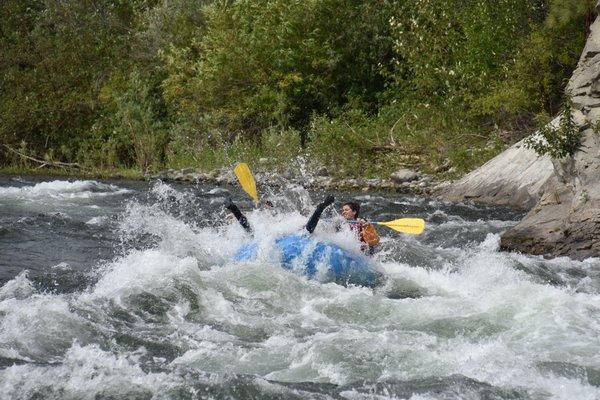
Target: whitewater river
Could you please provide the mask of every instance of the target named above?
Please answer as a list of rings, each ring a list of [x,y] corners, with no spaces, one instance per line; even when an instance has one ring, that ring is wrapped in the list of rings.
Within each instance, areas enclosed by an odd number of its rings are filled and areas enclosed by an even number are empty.
[[[268,192],[278,212],[254,211],[240,188],[118,181],[110,182],[0,177],[0,399],[13,399],[570,399],[600,399],[600,260],[573,261],[566,258],[552,260],[498,251],[499,235],[523,215],[507,209],[458,204],[392,194],[336,193],[335,210],[327,210],[314,235],[354,250],[357,246],[347,229],[333,234],[329,226],[343,200],[360,200],[366,217],[383,221],[403,217],[426,218],[427,230],[420,236],[403,235],[380,226],[383,242],[372,266],[384,275],[383,283],[371,288],[309,279],[280,267],[274,257],[260,257],[256,262],[238,263],[231,260],[238,246],[249,240],[243,230],[229,219],[221,204],[228,194],[247,212],[265,255],[276,237],[298,231],[323,193],[309,193],[299,186],[285,185]]]

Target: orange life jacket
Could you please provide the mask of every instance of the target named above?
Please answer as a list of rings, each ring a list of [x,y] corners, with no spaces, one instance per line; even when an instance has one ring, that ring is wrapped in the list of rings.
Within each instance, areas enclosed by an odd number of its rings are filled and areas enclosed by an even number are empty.
[[[361,241],[365,242],[366,243],[370,246],[375,246],[379,244],[380,240],[379,236],[377,232],[372,224],[365,224],[362,226],[361,233]]]

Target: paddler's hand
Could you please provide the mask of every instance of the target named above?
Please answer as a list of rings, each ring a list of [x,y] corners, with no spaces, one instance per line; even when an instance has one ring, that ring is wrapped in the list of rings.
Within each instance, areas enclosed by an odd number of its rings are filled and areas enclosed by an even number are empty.
[[[324,199],[325,200],[321,203],[326,207],[333,203],[335,199],[333,195],[329,195]]]
[[[231,209],[234,205],[230,197],[226,197],[223,203],[223,206],[228,209]]]

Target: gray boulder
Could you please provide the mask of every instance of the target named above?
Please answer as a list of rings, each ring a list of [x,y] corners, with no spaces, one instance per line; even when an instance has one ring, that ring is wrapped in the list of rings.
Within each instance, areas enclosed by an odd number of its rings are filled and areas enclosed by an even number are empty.
[[[408,182],[416,180],[419,178],[419,175],[415,172],[411,170],[405,169],[401,169],[389,175],[391,176],[392,181],[398,184],[401,184],[405,182]]]
[[[549,157],[540,157],[534,151],[524,147],[524,142],[520,141],[483,165],[449,186],[442,187],[436,194],[446,200],[451,201],[457,201],[472,200],[478,202],[513,206],[526,209],[533,207],[541,197],[546,183],[554,172],[553,165]]]
[[[322,167],[318,168],[315,174],[318,176],[328,176],[330,175],[328,169],[325,167]]]

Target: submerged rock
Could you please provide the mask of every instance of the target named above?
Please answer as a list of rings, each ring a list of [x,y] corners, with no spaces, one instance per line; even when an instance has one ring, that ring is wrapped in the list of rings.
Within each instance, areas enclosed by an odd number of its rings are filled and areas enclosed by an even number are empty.
[[[318,176],[328,176],[330,175],[328,169],[325,167],[321,167],[317,169],[315,173]]]

